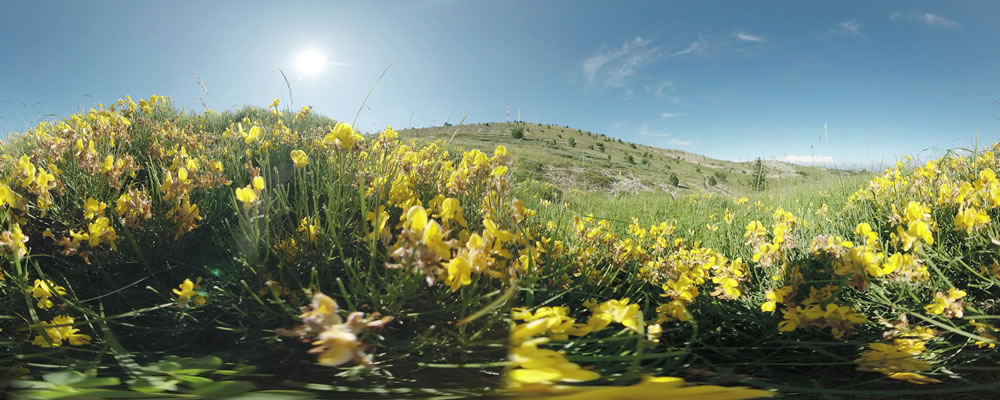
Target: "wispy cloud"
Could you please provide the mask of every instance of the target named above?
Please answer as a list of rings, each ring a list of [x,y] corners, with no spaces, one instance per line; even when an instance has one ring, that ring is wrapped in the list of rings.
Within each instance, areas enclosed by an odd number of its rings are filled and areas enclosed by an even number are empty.
[[[690,115],[687,113],[669,113],[663,112],[665,113],[661,113],[661,117],[666,118],[673,118],[685,116]]]
[[[961,27],[961,24],[953,20],[946,17],[928,12],[920,12],[911,10],[909,11],[895,11],[889,14],[890,20],[895,21],[903,20],[906,21],[914,21],[923,23],[928,26],[932,27],[951,28]]]
[[[685,139],[674,138],[667,141],[667,145],[671,146],[682,147],[689,146],[693,144],[693,140]]]
[[[703,53],[708,46],[708,41],[703,37],[699,37],[699,39],[689,44],[685,49],[681,50],[675,52],[670,54],[670,57],[674,57],[689,54],[699,54]]]
[[[658,97],[667,97],[665,93],[668,90],[673,90],[674,83],[670,81],[662,81],[654,85],[645,85],[644,90],[648,93],[653,94]]]
[[[838,28],[834,29],[833,32],[846,36],[854,36],[862,38],[865,38],[865,36],[861,30],[861,23],[856,20],[847,20],[839,23]]]
[[[818,164],[827,165],[834,164],[834,157],[830,156],[817,156],[795,155],[787,155],[780,159],[780,161],[796,164],[805,164],[814,165]]]
[[[600,81],[605,87],[623,87],[626,78],[635,74],[636,69],[652,61],[657,55],[658,47],[650,47],[651,41],[638,36],[633,39],[622,43],[621,47],[610,49],[604,48],[596,54],[584,60],[582,64],[582,71],[589,84],[594,84]]]
[[[668,137],[673,136],[673,134],[664,130],[650,129],[645,122],[638,127],[637,132],[640,136],[653,137]]]
[[[733,34],[738,39],[742,41],[756,42],[761,43],[766,41],[765,37],[758,35],[754,35],[746,33],[744,31],[740,31]]]

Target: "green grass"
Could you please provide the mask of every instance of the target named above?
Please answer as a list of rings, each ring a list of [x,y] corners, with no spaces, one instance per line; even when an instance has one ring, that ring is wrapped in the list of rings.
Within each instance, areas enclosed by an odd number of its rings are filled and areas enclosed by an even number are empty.
[[[0,248],[4,253],[0,291],[0,369],[3,379],[16,379],[29,398],[69,396],[168,397],[460,397],[504,394],[505,372],[532,369],[511,362],[512,332],[526,325],[511,314],[512,308],[567,307],[565,317],[582,324],[595,314],[586,303],[629,299],[638,312],[580,337],[535,332],[529,336],[551,341],[538,345],[601,375],[600,385],[632,384],[641,376],[681,376],[695,382],[768,388],[800,398],[918,396],[922,389],[858,367],[857,359],[874,343],[887,343],[894,330],[917,326],[936,330],[919,356],[932,362],[918,372],[943,381],[926,393],[995,393],[996,351],[975,344],[996,331],[974,329],[972,321],[995,321],[1000,274],[989,270],[1000,258],[996,245],[1000,182],[991,182],[985,168],[1000,169],[994,151],[945,158],[932,174],[908,165],[883,176],[771,163],[766,191],[749,190],[749,164],[713,160],[682,152],[635,145],[568,128],[529,124],[491,124],[402,131],[399,142],[373,135],[353,147],[330,118],[248,107],[232,113],[181,114],[165,101],[148,110],[121,111],[132,123],[112,126],[100,118],[39,127],[2,145],[0,180],[8,190],[0,220]],[[322,292],[340,305],[339,319],[355,312],[395,318],[382,328],[359,329],[357,339],[375,363],[369,367],[353,361],[327,366],[309,350],[321,342],[313,328],[333,336],[332,315],[309,308]],[[836,235],[885,260],[892,252],[913,255],[929,268],[927,277],[911,282],[874,274],[847,255],[828,255],[810,248],[822,235]],[[865,316],[841,337],[804,317],[794,329],[779,330],[787,312],[805,306],[812,292],[829,287],[832,294],[816,304],[842,306]],[[75,251],[60,238],[93,230],[94,218],[83,211],[85,199],[107,202],[105,213],[118,236],[117,245],[81,243]],[[899,216],[912,200],[929,208],[906,216],[931,223],[933,241],[905,249],[898,237],[905,228]],[[64,335],[47,323],[62,315],[73,316],[72,327],[93,338],[89,344],[42,347],[35,335]],[[130,208],[117,210],[116,199],[131,188],[148,193],[151,216],[138,225],[122,220]],[[960,319],[932,313],[925,306],[952,287],[967,290]],[[27,162],[38,170],[60,171],[46,210],[37,180],[24,180]],[[142,168],[118,175],[120,187],[94,161],[131,158]],[[766,243],[783,239],[773,264],[746,231],[752,222],[761,222]],[[181,281],[199,278],[205,305],[183,306]],[[203,219],[187,227],[174,218],[181,197],[198,206]],[[990,220],[967,231],[956,229],[959,210],[982,211]],[[35,279],[66,288],[52,295],[53,307],[39,306]],[[795,289],[771,313],[761,309],[768,292],[785,286]],[[445,282],[462,272],[460,259],[479,268],[452,290]],[[855,230],[861,221],[872,225],[877,243],[869,247]],[[966,195],[937,196],[937,188],[965,181]],[[461,206],[466,225],[446,216],[445,197]],[[421,219],[417,203],[443,231],[411,227]],[[204,181],[216,160],[230,184]],[[17,227],[26,234],[28,255],[18,258]],[[295,166],[290,152],[302,150],[309,156],[309,165]],[[384,234],[367,218],[385,210]],[[682,301],[682,317],[657,308]],[[657,325],[663,329],[657,343],[644,334]],[[182,183],[180,167],[190,167],[191,183]],[[726,176],[713,187],[704,183],[717,172]],[[525,128],[523,139],[510,138],[511,128]],[[250,185],[257,174],[267,182],[262,189]],[[669,186],[670,173],[678,176],[683,188]],[[287,330],[299,326],[307,333],[297,338]],[[238,187],[257,199],[237,198]],[[491,244],[476,247],[472,234]],[[501,155],[497,145],[506,145],[510,160]],[[723,289],[734,280],[737,296]],[[95,158],[85,148],[93,139]]]

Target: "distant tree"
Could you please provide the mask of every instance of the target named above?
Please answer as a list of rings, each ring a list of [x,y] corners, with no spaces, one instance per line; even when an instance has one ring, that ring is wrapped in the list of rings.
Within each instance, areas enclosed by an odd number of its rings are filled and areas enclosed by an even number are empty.
[[[721,172],[721,171],[717,171],[712,175],[720,182],[727,182],[727,175]]]
[[[524,128],[522,127],[516,127],[511,131],[512,138],[517,139],[522,139],[524,136]]]
[[[679,187],[679,180],[678,176],[674,173],[671,173],[668,178],[668,180],[671,185],[675,187]]]
[[[763,163],[762,159],[758,157],[753,164],[750,182],[750,187],[754,190],[758,191],[762,191],[766,189],[767,183],[765,177],[764,163]]]
[[[636,147],[635,143],[630,143],[630,147],[633,149],[636,149]]]
[[[632,155],[630,155],[626,154],[625,157],[626,162],[630,164],[635,164],[635,161]]]
[[[576,142],[574,138],[570,137],[568,140],[568,145],[569,143],[570,147],[576,147]]]
[[[599,151],[603,152],[607,151],[606,150],[604,143],[600,142],[599,142],[596,144],[599,150]]]
[[[641,160],[641,164],[644,165],[648,165],[649,161],[648,159],[644,158]]]
[[[449,127],[453,125],[452,124],[448,122],[445,122],[443,126],[445,127]]]
[[[707,184],[710,186],[715,186],[719,183],[714,175],[708,177]]]

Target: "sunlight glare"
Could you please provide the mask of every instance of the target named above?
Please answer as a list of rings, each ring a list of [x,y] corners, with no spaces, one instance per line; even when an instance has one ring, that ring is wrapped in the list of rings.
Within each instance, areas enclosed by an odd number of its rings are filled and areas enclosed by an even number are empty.
[[[310,76],[319,73],[323,68],[325,61],[323,54],[317,50],[313,49],[309,49],[300,53],[295,60],[296,67],[303,75]]]

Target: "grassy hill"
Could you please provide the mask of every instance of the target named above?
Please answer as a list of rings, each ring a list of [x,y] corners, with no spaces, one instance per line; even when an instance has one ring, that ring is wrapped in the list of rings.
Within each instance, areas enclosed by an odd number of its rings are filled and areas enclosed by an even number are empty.
[[[741,162],[719,160],[675,149],[665,149],[632,143],[604,135],[563,126],[528,123],[486,123],[480,124],[409,129],[400,131],[402,138],[414,138],[420,141],[443,140],[455,148],[489,150],[500,144],[507,146],[513,156],[515,176],[522,179],[536,179],[550,182],[564,189],[574,188],[586,191],[624,192],[660,191],[676,194],[704,191],[732,194],[750,191],[757,178],[760,169],[755,161]],[[856,176],[860,172],[797,165],[770,160],[763,162],[763,177],[769,187],[788,187],[806,183],[827,182],[838,177]],[[523,129],[523,137],[515,139],[514,130]],[[671,176],[677,176],[677,185],[673,183]]]

